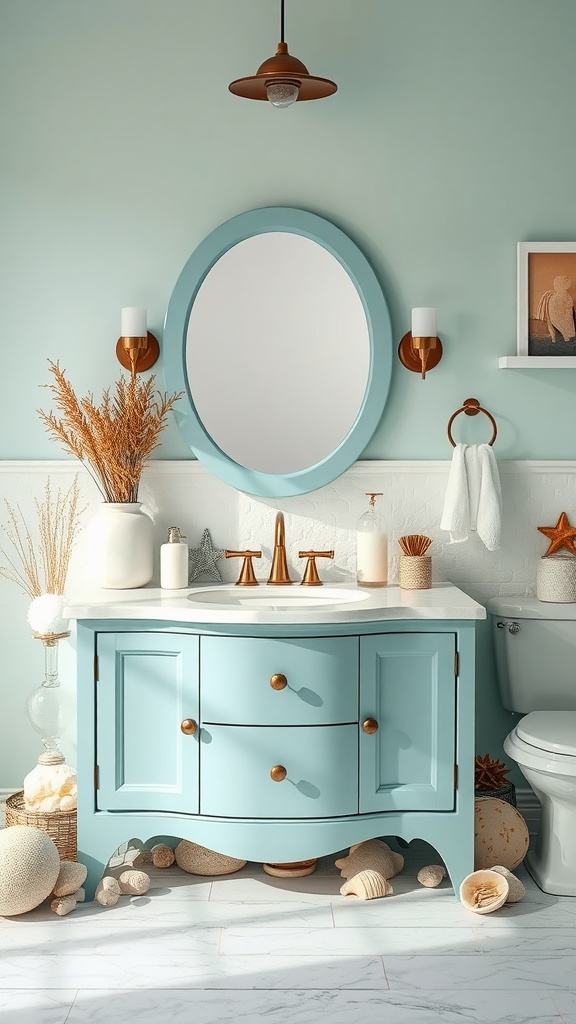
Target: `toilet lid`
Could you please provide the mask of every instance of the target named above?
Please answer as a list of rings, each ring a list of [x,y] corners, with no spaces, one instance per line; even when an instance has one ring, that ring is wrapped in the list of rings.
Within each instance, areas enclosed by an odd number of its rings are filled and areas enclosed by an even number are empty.
[[[521,719],[516,728],[516,732],[519,738],[532,745],[545,750],[576,756],[576,712],[552,711],[546,712],[532,712]]]

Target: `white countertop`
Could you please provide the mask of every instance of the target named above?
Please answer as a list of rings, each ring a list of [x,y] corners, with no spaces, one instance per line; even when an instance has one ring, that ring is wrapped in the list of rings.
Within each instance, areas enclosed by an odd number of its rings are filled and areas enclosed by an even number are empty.
[[[92,590],[71,599],[63,614],[69,619],[150,620],[194,623],[243,624],[328,624],[336,622],[368,622],[392,620],[477,620],[486,618],[486,609],[458,588],[448,583],[437,583],[427,590],[404,590],[394,585],[381,588],[360,588],[351,580],[345,583],[327,584],[323,587],[281,586],[238,587],[227,584],[202,585],[176,591],[169,591],[149,586],[134,590]]]

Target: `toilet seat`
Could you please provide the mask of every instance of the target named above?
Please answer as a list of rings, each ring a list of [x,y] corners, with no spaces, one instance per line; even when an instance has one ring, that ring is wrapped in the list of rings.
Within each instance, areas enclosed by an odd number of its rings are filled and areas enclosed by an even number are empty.
[[[526,743],[550,753],[555,753],[572,757],[576,757],[576,711],[537,711],[528,713],[518,724],[515,731],[517,736]]]
[[[576,777],[576,750],[573,742],[568,741],[567,745],[574,751],[572,753],[562,752],[557,749],[551,749],[552,744],[547,745],[539,729],[535,728],[533,722],[529,722],[525,726],[526,719],[535,717],[538,725],[538,716],[552,714],[544,712],[533,712],[523,718],[504,740],[503,749],[519,766],[529,768],[544,774],[549,773],[554,775]],[[532,736],[532,742],[525,739],[522,734]],[[576,713],[569,713],[572,720],[576,722]],[[569,717],[568,713],[561,712],[563,718]]]

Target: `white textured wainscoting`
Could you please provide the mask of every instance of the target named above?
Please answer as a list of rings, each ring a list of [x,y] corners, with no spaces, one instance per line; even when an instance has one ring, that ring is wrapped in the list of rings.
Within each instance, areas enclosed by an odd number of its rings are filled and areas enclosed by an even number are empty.
[[[236,491],[210,474],[198,461],[156,461],[147,466],[139,495],[155,521],[157,547],[166,538],[168,526],[179,525],[192,548],[198,545],[204,528],[209,527],[215,548],[262,548],[263,558],[256,566],[258,577],[267,578],[272,546],[275,511],[285,512],[288,561],[296,579],[304,568],[297,551],[304,548],[335,549],[335,562],[321,561],[320,573],[328,583],[355,572],[355,524],[367,505],[365,491],[382,491],[381,508],[389,524],[391,582],[396,580],[399,535],[424,532],[433,538],[433,576],[456,584],[482,603],[495,594],[534,593],[537,565],[546,543],[536,526],[554,523],[562,510],[576,523],[576,462],[499,462],[503,490],[504,512],[501,550],[489,553],[475,534],[466,543],[451,545],[439,526],[450,461],[359,462],[332,484],[310,494],[277,500],[257,498]],[[0,786],[20,788],[23,775],[34,764],[38,744],[24,716],[24,697],[42,680],[42,646],[32,639],[26,622],[27,598],[12,584],[0,579],[0,640],[3,657],[0,680]],[[68,488],[79,468],[75,462],[62,460],[47,462],[0,462],[0,493],[13,507],[19,506],[30,526],[35,523],[34,498],[41,498],[48,474],[54,488]],[[480,623],[479,640],[477,721],[478,751],[498,755],[514,717],[501,708],[494,679],[488,629]],[[70,596],[80,591],[86,583],[84,536],[75,549],[69,579]],[[79,469],[86,523],[100,501],[98,490],[86,471]],[[73,644],[62,644],[62,676],[72,678]],[[223,579],[233,582],[239,569],[236,562],[221,561]],[[74,759],[74,737],[69,735],[64,745],[69,761]]]

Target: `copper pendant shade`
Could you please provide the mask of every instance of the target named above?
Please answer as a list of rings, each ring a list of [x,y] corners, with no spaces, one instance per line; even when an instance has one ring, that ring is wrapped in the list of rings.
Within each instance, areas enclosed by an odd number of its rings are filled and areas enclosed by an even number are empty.
[[[337,85],[331,80],[310,75],[305,65],[289,53],[284,37],[284,0],[281,0],[281,38],[275,55],[271,56],[262,63],[254,76],[241,78],[230,83],[229,90],[234,94],[245,98],[259,100],[268,100],[275,105],[282,106],[288,105],[292,102],[319,99],[337,92]],[[275,102],[273,95],[285,91],[288,98],[285,102]]]

